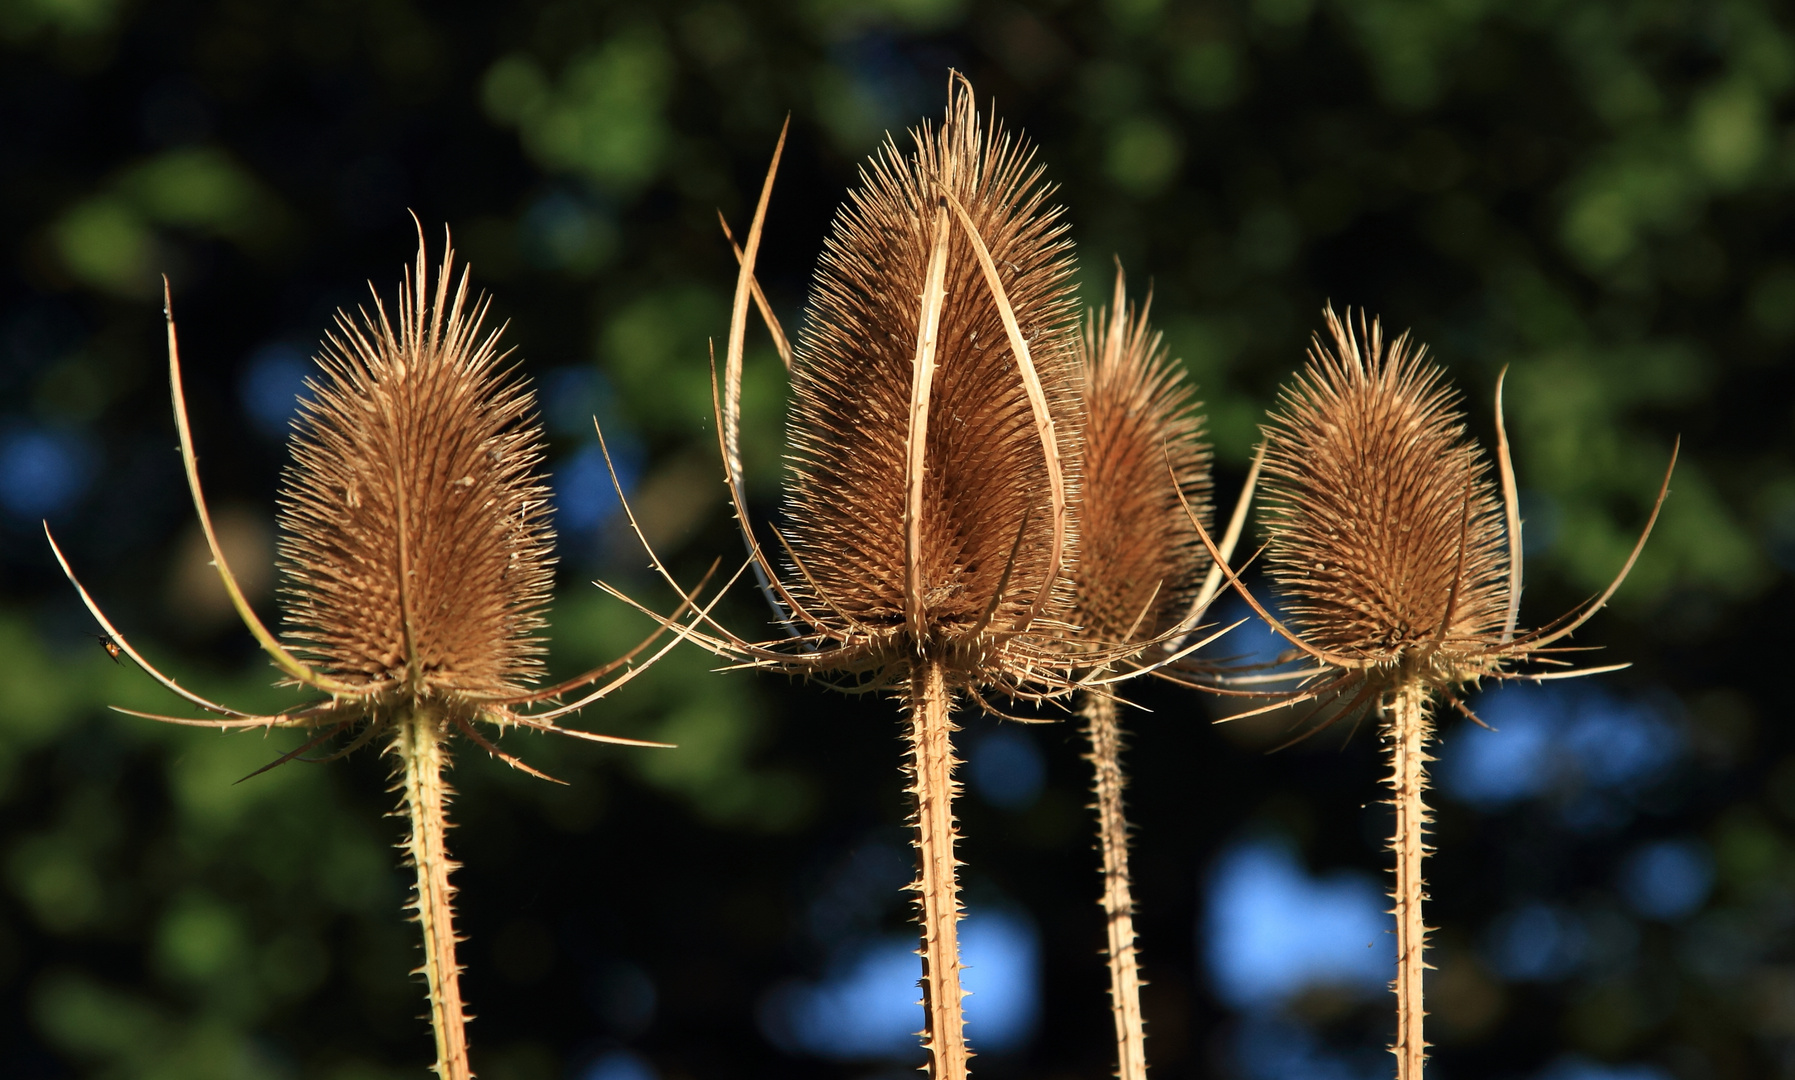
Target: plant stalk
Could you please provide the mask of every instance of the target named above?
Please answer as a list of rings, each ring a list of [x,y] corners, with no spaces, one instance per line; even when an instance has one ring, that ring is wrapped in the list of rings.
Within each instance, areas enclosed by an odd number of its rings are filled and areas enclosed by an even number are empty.
[[[1398,1080],[1422,1080],[1427,1046],[1424,1036],[1423,988],[1427,929],[1423,920],[1424,882],[1422,863],[1426,848],[1425,832],[1432,819],[1423,798],[1427,780],[1426,763],[1432,759],[1426,745],[1432,734],[1429,693],[1419,680],[1408,680],[1399,686],[1385,705],[1384,735],[1390,750],[1391,772],[1386,781],[1394,792],[1388,801],[1395,809],[1395,827],[1391,845],[1396,861],[1393,913],[1397,921],[1398,971],[1394,986],[1398,1007],[1398,1032],[1391,1050],[1398,1060]]]
[[[441,718],[429,708],[416,705],[411,712],[397,721],[393,748],[402,760],[404,801],[411,829],[405,846],[407,861],[416,869],[416,890],[410,906],[423,933],[424,963],[420,970],[426,978],[437,1057],[434,1069],[440,1080],[472,1080],[465,1033],[466,1016],[460,992],[453,913],[454,888],[448,879],[459,864],[450,859],[446,845],[446,799],[451,793],[442,776],[447,763]]]
[[[924,1034],[932,1080],[965,1080],[970,1054],[964,1038],[961,970],[956,926],[961,915],[954,848],[957,833],[952,807],[955,790],[950,697],[940,662],[922,659],[913,670],[911,680],[910,766],[914,799],[920,876],[911,888],[918,893],[922,927],[922,987],[925,1022]]]
[[[1081,713],[1086,719],[1091,751],[1088,757],[1093,766],[1099,841],[1103,862],[1103,891],[1101,903],[1107,917],[1107,947],[1112,1012],[1115,1026],[1118,1058],[1116,1076],[1121,1080],[1145,1080],[1147,1069],[1144,1047],[1144,1024],[1140,1004],[1140,977],[1136,950],[1128,845],[1128,827],[1123,800],[1126,778],[1120,763],[1122,741],[1115,698],[1088,692],[1082,695]]]

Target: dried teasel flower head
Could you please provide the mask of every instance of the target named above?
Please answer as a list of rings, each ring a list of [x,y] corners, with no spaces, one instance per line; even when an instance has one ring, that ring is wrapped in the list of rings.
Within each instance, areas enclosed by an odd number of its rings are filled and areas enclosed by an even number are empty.
[[[1363,687],[1351,709],[1398,683],[1416,682],[1460,705],[1452,690],[1485,677],[1553,678],[1570,673],[1517,673],[1511,667],[1518,662],[1550,663],[1554,645],[1583,625],[1611,598],[1638,558],[1666,496],[1675,452],[1649,519],[1626,563],[1606,590],[1589,604],[1533,632],[1516,632],[1522,579],[1519,513],[1498,384],[1496,413],[1500,494],[1442,371],[1403,335],[1387,345],[1378,322],[1342,320],[1330,308],[1324,313],[1331,341],[1314,340],[1305,369],[1282,394],[1280,408],[1265,427],[1265,491],[1268,571],[1292,618],[1288,627],[1258,606],[1230,571],[1229,578],[1255,608],[1304,655],[1338,676],[1311,685],[1295,697],[1322,698],[1350,686]]]
[[[1192,521],[1192,515],[1207,523],[1212,514],[1210,460],[1191,385],[1172,361],[1160,334],[1149,326],[1151,297],[1138,308],[1126,303],[1124,276],[1118,265],[1113,304],[1090,314],[1078,343],[1086,416],[1075,622],[1082,628],[1081,637],[1100,648],[1158,635],[1186,616],[1203,584],[1210,560]]]
[[[1230,580],[1252,606],[1314,666],[1296,673],[1300,689],[1271,695],[1273,708],[1309,699],[1344,703],[1332,720],[1372,703],[1389,756],[1396,880],[1391,893],[1397,925],[1397,1056],[1399,1080],[1421,1080],[1426,1056],[1423,997],[1426,939],[1422,866],[1430,813],[1424,801],[1435,700],[1442,698],[1470,716],[1457,692],[1486,678],[1561,679],[1625,666],[1565,671],[1555,646],[1595,614],[1615,592],[1639,556],[1668,492],[1675,451],[1645,529],[1616,578],[1596,600],[1537,631],[1516,634],[1522,579],[1520,520],[1498,385],[1496,399],[1498,491],[1488,462],[1471,438],[1444,375],[1401,335],[1386,348],[1380,325],[1341,319],[1325,311],[1331,344],[1315,340],[1306,369],[1285,392],[1266,429],[1267,568],[1291,618],[1289,627],[1266,612],[1230,571]],[[1524,663],[1553,666],[1545,672],[1515,670]]]
[[[409,907],[422,927],[427,984],[440,1080],[470,1078],[458,975],[447,823],[449,740],[457,732],[518,769],[543,775],[493,744],[472,722],[558,733],[598,742],[643,743],[563,727],[553,722],[600,699],[647,668],[647,662],[570,702],[530,712],[526,708],[594,684],[651,646],[658,632],[619,660],[546,689],[524,690],[541,672],[543,614],[551,592],[554,561],[534,396],[497,349],[498,330],[482,337],[486,302],[469,303],[467,274],[452,286],[453,254],[446,250],[432,291],[421,228],[417,261],[401,285],[396,323],[375,292],[374,314],[339,315],[292,436],[293,461],[279,495],[286,641],[275,638],[247,602],[218,542],[203,494],[186,406],[171,304],[167,314],[170,385],[190,494],[216,570],[243,623],[291,683],[327,695],[270,716],[243,712],[193,693],[149,664],[99,609],[51,538],[57,559],[113,646],[184,701],[223,718],[200,719],[121,711],[178,724],[233,729],[292,727],[322,732],[265,768],[292,760],[341,735],[348,739],[327,761],[387,736],[412,832],[404,847],[418,883]]]
[[[1510,596],[1502,510],[1489,461],[1471,438],[1444,373],[1403,335],[1387,345],[1376,322],[1357,333],[1330,310],[1325,313],[1333,347],[1314,343],[1307,368],[1287,387],[1266,431],[1265,496],[1268,570],[1299,633],[1319,649],[1371,671],[1424,662],[1432,671],[1428,680],[1450,685],[1474,678],[1488,667],[1488,648],[1499,643]]]
[[[846,676],[856,690],[891,688],[904,694],[910,711],[907,774],[914,799],[927,1045],[936,1080],[962,1080],[967,1070],[956,927],[959,918],[951,711],[959,693],[985,705],[984,691],[1039,698],[1072,692],[1075,667],[1102,665],[1063,648],[1073,604],[1079,454],[1082,423],[1070,242],[1031,152],[978,112],[969,83],[954,73],[944,122],[915,129],[910,153],[888,139],[837,216],[819,267],[805,332],[791,352],[753,277],[778,151],[742,249],[718,414],[719,441],[732,500],[754,570],[788,636],[784,641],[750,642],[717,625],[689,637],[746,666],[819,677]],[[747,307],[752,297],[787,360],[792,384],[785,523],[775,534],[787,555],[783,567],[765,555],[748,518],[742,490],[738,413]]]
[[[554,581],[549,494],[538,473],[545,453],[531,391],[507,370],[496,331],[481,337],[487,302],[468,308],[466,272],[450,293],[452,251],[445,253],[432,298],[421,245],[417,263],[400,287],[396,325],[376,293],[373,316],[363,311],[359,322],[340,312],[295,428],[280,502],[286,638],[324,672],[355,685],[426,697],[486,699],[518,694],[541,672],[541,626]]]
[[[870,666],[908,662],[908,655],[969,647],[982,655],[949,666],[979,672],[1003,659],[986,653],[1001,631],[1066,616],[1073,535],[1067,492],[1076,473],[1078,420],[1070,243],[1030,153],[993,122],[982,124],[969,87],[961,85],[940,128],[924,125],[909,156],[888,142],[839,214],[822,257],[808,320],[793,361],[787,518],[798,602],[835,633],[864,639]],[[986,248],[1029,356],[1018,357],[986,280],[974,239]],[[948,198],[963,208],[968,227],[961,228]],[[918,326],[931,323],[919,351]]]
[[[908,154],[888,138],[837,215],[818,269],[805,331],[788,357],[791,376],[783,568],[766,558],[751,529],[743,528],[752,561],[791,641],[754,644],[721,631],[707,643],[752,664],[803,674],[848,673],[867,686],[903,686],[918,663],[938,665],[951,689],[1064,692],[1067,688],[1056,644],[1071,612],[1082,410],[1077,363],[1071,244],[1031,150],[977,111],[970,86],[956,74],[944,122],[919,126]],[[736,432],[745,314],[751,292],[761,302],[752,272],[773,175],[771,171],[743,252],[718,428],[738,518],[745,523]],[[762,303],[777,342],[785,340]]]

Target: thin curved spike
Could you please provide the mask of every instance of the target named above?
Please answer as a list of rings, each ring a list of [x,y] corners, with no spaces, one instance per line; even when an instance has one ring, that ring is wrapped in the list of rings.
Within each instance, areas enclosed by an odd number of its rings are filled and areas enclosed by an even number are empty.
[[[1581,677],[1617,671],[1632,667],[1631,661],[1589,668],[1541,673],[1524,673],[1508,674],[1503,677],[1539,682]]]
[[[1043,387],[990,252],[966,210],[952,193],[942,189],[941,198],[953,209],[975,253],[1003,324],[1031,406],[1045,462],[1053,517],[1053,537],[1049,572],[1045,577],[1024,628],[1042,614],[1063,571],[1067,534],[1067,494],[1055,427]]]
[[[491,704],[502,705],[526,704],[549,699],[589,684],[624,666],[645,650],[667,630],[661,625],[630,650],[608,663],[548,688],[522,695],[491,700]],[[694,590],[694,595],[700,594],[722,563],[720,559],[715,559]],[[678,621],[693,603],[689,598],[684,600],[668,619]]]
[[[793,351],[789,339],[772,309],[757,278],[750,276],[750,286],[755,304],[788,372],[792,369]],[[735,239],[727,221],[719,209],[718,218],[724,234],[731,246],[739,265],[745,260],[745,253]]]
[[[1368,683],[1347,705],[1318,724],[1289,738],[1266,751],[1267,755],[1280,752],[1321,733],[1355,711],[1380,689],[1375,683]],[[1292,730],[1307,724],[1333,703],[1323,700],[1301,720],[1292,725]]]
[[[775,178],[789,128],[789,115],[782,127],[763,185],[740,262],[732,305],[730,329],[726,347],[724,390],[718,409],[718,433],[731,501],[761,588],[771,602],[770,590],[778,578],[766,563],[747,514],[739,436],[741,385],[747,309],[756,260]],[[795,628],[789,628],[789,617],[775,606],[776,614],[787,624],[792,636],[796,636]],[[712,345],[713,395],[716,382],[714,350]]]
[[[1272,712],[1281,708],[1295,706],[1334,692],[1351,681],[1352,672],[1319,687],[1291,695],[1263,706],[1215,719],[1213,723],[1220,724],[1248,718]]]
[[[1241,536],[1262,468],[1268,445],[1262,442],[1255,453],[1219,548],[1224,561],[1231,558]],[[1186,621],[1199,622],[1221,588],[1223,576],[1220,566],[1212,562]]]
[[[1504,500],[1507,538],[1510,558],[1509,597],[1501,643],[1505,646],[1514,639],[1522,593],[1523,563],[1522,525],[1518,503],[1518,492],[1504,416],[1503,392],[1507,369],[1506,364],[1499,374],[1495,392],[1495,418],[1497,438],[1497,456]]]
[[[313,716],[323,715],[322,711],[316,714],[301,713],[288,713],[260,716],[236,713],[232,719],[215,720],[179,717],[153,713],[120,706],[106,706],[109,710],[125,715],[183,726],[204,727],[226,730],[239,730],[260,727],[268,728],[309,726]]]
[[[973,702],[986,714],[999,719],[1021,724],[1034,725],[1056,723],[1061,721],[1057,718],[1025,718],[1002,712],[991,705],[976,687],[969,686],[963,690]]]
[[[185,402],[175,323],[172,314],[171,287],[164,275],[165,316],[172,402],[180,440],[183,463],[194,506],[218,574],[240,619],[281,670],[301,683],[334,694],[358,694],[363,689],[318,673],[292,655],[265,626],[250,606],[228,564],[218,540],[204,497],[197,468],[197,459]]]
[[[342,759],[365,747],[378,735],[388,730],[388,724],[379,722],[370,722],[356,737],[340,749],[316,759],[308,759],[308,763],[324,764]]]
[[[1483,729],[1493,732],[1498,730],[1477,716],[1450,688],[1443,688],[1442,690],[1448,702],[1457,711]]]
[[[645,662],[576,701],[542,713],[532,714],[531,719],[541,722],[546,722],[579,710],[613,693],[653,666],[662,657],[685,640],[700,618],[708,616],[712,609],[726,593],[721,590],[705,607],[694,616],[692,624],[675,628],[674,638],[649,657]],[[622,740],[634,744],[640,744],[634,740]],[[603,741],[620,741],[613,738]]]
[[[500,749],[488,740],[463,717],[457,715],[454,722],[459,730],[492,756],[497,758],[516,769],[549,782],[568,786],[566,782],[526,764],[520,759]]]
[[[1648,520],[1623,567],[1604,592],[1569,624],[1547,635],[1531,639],[1527,644],[1529,649],[1538,649],[1569,635],[1595,615],[1609,600],[1628,576],[1641,553],[1655,525],[1668,494],[1670,482],[1680,450],[1680,435],[1673,445],[1673,451],[1659,492]]]
[[[1228,581],[1262,620],[1295,647],[1329,667],[1346,668],[1353,666],[1350,661],[1334,657],[1312,646],[1289,630],[1263,607],[1240,580],[1221,553],[1180,489],[1175,487],[1180,503],[1212,558],[1212,566],[1221,568]]]
[[[1211,644],[1233,630],[1244,624],[1248,619],[1243,618],[1193,643],[1182,646],[1179,650],[1170,654],[1162,660],[1132,670],[1114,680],[1107,678],[1096,680],[1097,684],[1153,673]]]
[[[342,721],[334,728],[309,740],[297,748],[281,756],[234,782],[234,784],[240,784],[297,758],[322,743],[341,734],[353,721]]]
[[[1025,506],[1016,537],[1000,578],[989,602],[968,636],[975,637],[983,633],[990,624],[1006,592],[1016,564],[1031,516],[1031,507]]]
[[[1328,669],[1316,668],[1314,669],[1299,669],[1294,671],[1250,676],[1217,676],[1217,681],[1227,685],[1255,685],[1310,678],[1326,673]]]
[[[1425,655],[1434,652],[1443,644],[1450,629],[1461,593],[1469,540],[1470,511],[1474,489],[1474,477],[1467,458],[1465,494],[1462,504],[1461,519],[1461,529],[1453,577],[1449,588],[1443,615],[1437,628],[1431,639],[1424,644]]]
[[[503,722],[547,734],[556,734],[596,743],[654,748],[676,748],[676,744],[606,735],[539,721],[538,718],[505,712]]]
[[[693,642],[723,658],[756,656],[757,646],[741,638],[714,620],[695,614],[692,622],[684,624],[694,628],[700,620],[715,627],[720,636],[702,633],[694,629],[689,630],[687,636]],[[600,579],[592,583],[608,595],[619,600],[668,629],[676,629],[679,624]],[[787,654],[763,651],[766,657],[785,659]],[[747,569],[745,564],[731,580],[732,584]]]
[[[45,535],[59,564],[90,613],[102,627],[121,651],[162,686],[198,707],[230,717],[258,719],[249,714],[213,702],[182,687],[171,678],[163,674],[146,660],[113,625],[74,574],[70,565],[53,536],[46,521],[44,525]]]
[[[776,525],[770,529],[786,554],[812,591],[834,614],[848,624],[854,632],[869,633],[868,628],[850,613],[838,605],[810,572],[790,541]],[[824,632],[833,637],[845,639],[845,635],[824,628]]]
[[[921,294],[912,373],[912,385],[906,436],[905,565],[905,601],[907,626],[919,645],[927,630],[922,573],[922,515],[925,489],[927,436],[940,317],[945,300],[944,285],[951,221],[944,206],[937,207],[932,248]]]
[[[717,377],[713,345],[710,359],[714,414],[717,422],[720,453],[725,462],[727,483],[731,492],[732,504],[759,590],[773,612],[778,623],[791,638],[801,636],[795,621],[801,620],[810,626],[818,625],[790,594],[765,556],[747,514],[745,504],[739,496],[735,474],[730,472],[728,446],[723,434],[725,415]]]

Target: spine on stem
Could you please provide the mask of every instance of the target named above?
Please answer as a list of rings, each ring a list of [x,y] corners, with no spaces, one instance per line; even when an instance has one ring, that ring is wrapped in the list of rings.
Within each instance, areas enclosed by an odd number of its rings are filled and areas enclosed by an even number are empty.
[[[1094,774],[1095,805],[1103,865],[1103,891],[1101,903],[1106,915],[1110,992],[1118,1055],[1117,1077],[1121,1080],[1145,1080],[1144,1024],[1140,1006],[1140,977],[1136,951],[1128,845],[1128,827],[1122,795],[1127,782],[1120,763],[1122,744],[1115,699],[1087,692],[1083,697],[1082,714],[1086,719]]]
[[[957,934],[960,907],[954,846],[957,833],[952,806],[955,789],[950,698],[940,663],[926,660],[918,662],[911,677],[910,759],[920,875],[912,887],[919,895],[922,930],[922,988],[926,1037],[931,1080],[965,1080],[970,1054],[964,1038],[960,959]]]
[[[1395,825],[1391,845],[1396,861],[1393,913],[1397,922],[1398,972],[1394,987],[1398,1005],[1398,1032],[1392,1051],[1398,1062],[1398,1080],[1422,1080],[1426,1054],[1423,988],[1427,929],[1423,921],[1424,881],[1422,865],[1426,847],[1425,831],[1432,818],[1423,798],[1427,779],[1426,763],[1432,759],[1426,748],[1432,733],[1427,687],[1414,679],[1399,685],[1386,705],[1384,732],[1391,757],[1391,772],[1386,781],[1394,793],[1389,801],[1395,810]]]
[[[466,1018],[460,991],[453,913],[454,888],[449,877],[458,866],[449,856],[446,844],[446,801],[451,793],[442,777],[447,763],[440,717],[427,708],[417,707],[397,723],[394,748],[402,760],[404,800],[411,830],[404,850],[416,872],[416,890],[411,906],[423,935],[424,963],[420,970],[426,979],[437,1058],[434,1069],[440,1080],[469,1080],[473,1075],[469,1066],[465,1028]]]

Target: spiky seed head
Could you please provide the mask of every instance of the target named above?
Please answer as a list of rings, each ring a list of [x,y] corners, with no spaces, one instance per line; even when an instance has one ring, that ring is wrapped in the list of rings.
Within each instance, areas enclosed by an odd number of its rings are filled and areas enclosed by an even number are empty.
[[[1353,326],[1329,309],[1324,313],[1332,343],[1313,340],[1305,370],[1281,394],[1280,407],[1267,426],[1264,491],[1268,509],[1268,570],[1303,639],[1356,667],[1381,668],[1423,658],[1435,674],[1416,673],[1442,685],[1474,677],[1484,665],[1480,658],[1498,638],[1506,613],[1508,590],[1502,514],[1488,463],[1466,429],[1463,413],[1442,372],[1402,335],[1386,348],[1379,324]]]
[[[331,675],[376,686],[387,684],[421,695],[474,698],[512,694],[539,673],[543,614],[552,590],[553,562],[548,493],[538,472],[545,453],[532,390],[506,366],[496,330],[481,336],[488,304],[482,299],[469,308],[466,271],[451,291],[452,250],[445,250],[432,295],[421,236],[417,260],[400,285],[396,326],[376,291],[373,314],[339,312],[291,437],[292,463],[284,474],[280,503],[285,636]]]
[[[1162,335],[1149,327],[1147,306],[1124,310],[1099,309],[1086,322],[1078,350],[1086,414],[1077,615],[1084,637],[1099,645],[1118,643],[1132,632],[1136,639],[1151,637],[1178,621],[1193,601],[1211,561],[1183,503],[1207,525],[1212,513],[1211,464],[1192,388],[1165,348]]]
[[[807,320],[792,366],[787,533],[802,565],[792,567],[793,590],[829,629],[844,636],[889,635],[892,653],[931,644],[896,641],[906,628],[906,466],[913,369],[921,306],[943,190],[962,204],[990,251],[1034,362],[1054,422],[1060,465],[1075,476],[1079,421],[1071,244],[1030,150],[977,113],[970,87],[959,81],[942,124],[914,130],[915,150],[904,155],[890,139],[860,174],[861,184],[838,212],[820,263]],[[972,246],[957,224],[950,235],[927,435],[920,557],[926,636],[949,643],[983,623],[999,629],[1026,622],[1034,600],[1051,576],[1055,594],[1043,616],[1062,619],[1070,608],[1069,547],[1056,574],[1051,552],[1054,523],[1048,471],[1024,381]]]

